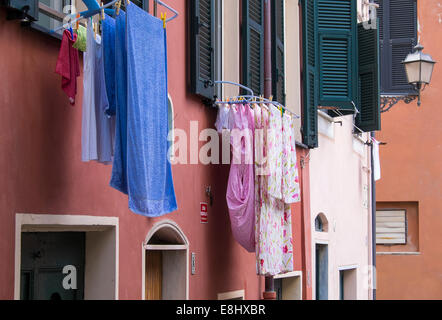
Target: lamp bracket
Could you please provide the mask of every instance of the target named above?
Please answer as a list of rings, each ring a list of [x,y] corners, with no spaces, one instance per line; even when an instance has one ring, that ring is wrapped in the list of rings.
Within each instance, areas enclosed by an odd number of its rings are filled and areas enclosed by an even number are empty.
[[[417,99],[418,98],[418,94],[413,94],[415,95],[397,95],[393,96],[383,95],[380,98],[381,109],[381,113],[387,112],[388,111],[395,105],[399,102],[402,101],[408,104]]]

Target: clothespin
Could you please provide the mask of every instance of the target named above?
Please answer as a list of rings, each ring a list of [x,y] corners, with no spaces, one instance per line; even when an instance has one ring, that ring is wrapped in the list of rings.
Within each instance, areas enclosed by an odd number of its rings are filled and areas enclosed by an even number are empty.
[[[103,6],[103,2],[101,0],[101,8],[102,6],[101,13],[101,20],[104,20],[105,19],[105,15]]]
[[[119,15],[119,13],[121,5],[121,0],[119,1],[115,4],[116,10],[116,15]]]
[[[77,13],[76,17],[77,21],[76,22],[75,29],[78,30],[79,28],[79,23],[80,13]]]
[[[161,19],[163,22],[163,27],[165,30],[166,26],[166,12],[162,13],[161,14]]]

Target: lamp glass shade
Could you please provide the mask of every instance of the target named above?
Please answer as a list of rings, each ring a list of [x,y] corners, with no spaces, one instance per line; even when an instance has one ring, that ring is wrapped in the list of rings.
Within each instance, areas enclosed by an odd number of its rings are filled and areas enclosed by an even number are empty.
[[[407,76],[408,80],[408,83],[417,83],[421,81],[421,70],[420,65],[421,67],[421,61],[415,61],[411,62],[408,62],[404,63]]]
[[[421,64],[421,82],[427,84],[429,84],[431,80],[432,72],[433,72],[434,64],[433,62],[422,61]]]

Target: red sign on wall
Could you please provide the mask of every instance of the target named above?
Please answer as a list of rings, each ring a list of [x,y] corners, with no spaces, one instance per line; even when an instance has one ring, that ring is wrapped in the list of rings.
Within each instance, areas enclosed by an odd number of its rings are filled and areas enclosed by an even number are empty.
[[[200,211],[201,223],[206,224],[208,223],[208,204],[204,202],[201,202],[200,205]]]

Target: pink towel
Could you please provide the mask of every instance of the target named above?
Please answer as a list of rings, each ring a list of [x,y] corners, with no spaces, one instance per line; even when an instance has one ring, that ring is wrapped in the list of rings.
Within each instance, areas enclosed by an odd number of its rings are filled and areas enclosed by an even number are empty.
[[[249,252],[255,252],[255,231],[254,192],[254,174],[253,151],[254,119],[253,115],[249,106],[240,105],[236,110],[232,110],[234,123],[231,134],[232,138],[233,160],[235,159],[235,154],[241,161],[232,161],[230,171],[226,197],[229,210],[232,232],[235,239],[240,244]],[[235,139],[235,134],[240,134],[243,138]]]

